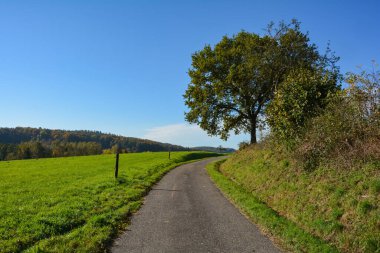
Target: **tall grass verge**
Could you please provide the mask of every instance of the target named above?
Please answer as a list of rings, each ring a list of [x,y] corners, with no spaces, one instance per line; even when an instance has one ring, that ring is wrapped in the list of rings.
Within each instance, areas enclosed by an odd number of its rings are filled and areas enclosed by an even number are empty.
[[[233,201],[253,222],[257,224],[269,235],[276,238],[276,241],[280,242],[281,246],[286,249],[295,252],[338,252],[338,250],[332,245],[325,242],[319,238],[307,232],[295,223],[282,216],[270,207],[252,192],[249,191],[237,182],[232,180],[224,175],[219,171],[220,165],[225,161],[218,161],[207,166],[207,170],[211,178],[227,197]]]
[[[287,153],[280,153],[264,146],[251,146],[232,155],[220,167],[221,174],[241,187],[281,215],[294,223],[305,231],[336,247],[339,251],[352,253],[367,252],[380,252],[380,246],[380,183],[380,164],[376,161],[364,163],[357,167],[349,169],[336,168],[331,166],[319,165],[312,170],[306,170],[298,166],[298,162],[289,157]]]

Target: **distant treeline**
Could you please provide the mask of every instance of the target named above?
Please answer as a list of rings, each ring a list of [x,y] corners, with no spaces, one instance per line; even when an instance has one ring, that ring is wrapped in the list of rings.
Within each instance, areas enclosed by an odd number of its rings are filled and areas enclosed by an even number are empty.
[[[181,151],[189,149],[180,146],[148,140],[103,133],[98,131],[89,131],[83,130],[73,131],[23,127],[18,127],[14,128],[0,128],[0,160],[27,159],[32,158],[55,157],[99,154],[103,153],[114,153],[118,147],[121,152],[167,151]]]
[[[95,142],[66,142],[54,141],[50,143],[45,142],[33,141],[29,141],[27,142],[23,142],[20,144],[0,144],[0,160],[28,159],[33,158],[59,157],[66,156],[74,156],[87,155],[100,154],[103,152],[102,148],[100,144]]]

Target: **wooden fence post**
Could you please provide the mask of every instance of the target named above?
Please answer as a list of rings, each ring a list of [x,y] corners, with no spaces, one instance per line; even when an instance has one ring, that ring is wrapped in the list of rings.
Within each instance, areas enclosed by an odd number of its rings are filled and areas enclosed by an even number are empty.
[[[116,157],[115,172],[115,178],[119,177],[118,176],[118,172],[119,162],[119,151],[118,149],[116,153]]]

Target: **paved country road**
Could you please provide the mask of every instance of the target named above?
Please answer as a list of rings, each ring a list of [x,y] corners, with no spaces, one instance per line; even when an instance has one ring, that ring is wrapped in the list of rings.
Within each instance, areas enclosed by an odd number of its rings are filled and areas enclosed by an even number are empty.
[[[116,239],[111,249],[112,253],[130,252],[155,253],[163,252],[168,253],[192,252],[196,253],[207,252],[224,252],[228,253],[237,252],[280,252],[271,241],[260,233],[256,226],[249,221],[222,195],[209,178],[205,169],[206,164],[222,158],[218,157],[183,165],[169,172],[152,190],[147,196],[143,206],[131,219],[131,224],[121,237]]]

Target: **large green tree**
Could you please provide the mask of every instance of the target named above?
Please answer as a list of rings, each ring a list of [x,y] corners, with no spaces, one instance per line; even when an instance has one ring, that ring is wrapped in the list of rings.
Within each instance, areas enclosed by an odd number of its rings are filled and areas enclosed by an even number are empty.
[[[258,34],[242,31],[232,37],[224,36],[221,41],[213,47],[207,45],[201,50],[192,54],[192,66],[188,71],[191,81],[184,95],[185,103],[190,109],[185,115],[187,122],[196,123],[210,135],[219,136],[223,139],[227,139],[232,130],[236,135],[242,132],[251,134],[251,143],[257,143],[256,132],[263,114],[264,110],[273,97],[275,91],[282,83],[290,72],[296,69],[312,70],[318,68],[324,69],[330,63],[334,64],[335,58],[320,54],[315,45],[310,43],[308,34],[301,32],[299,22],[294,20],[289,24],[281,23],[276,27],[270,23],[266,34],[262,36]]]

